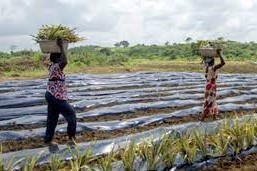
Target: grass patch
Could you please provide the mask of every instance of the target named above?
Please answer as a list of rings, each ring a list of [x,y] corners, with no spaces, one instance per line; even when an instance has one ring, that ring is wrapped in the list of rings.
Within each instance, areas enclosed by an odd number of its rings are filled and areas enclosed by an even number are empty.
[[[95,74],[120,73],[133,72],[145,71],[162,72],[195,72],[204,73],[204,68],[199,58],[194,61],[178,60],[160,60],[156,59],[152,60],[146,59],[131,59],[119,65],[112,65],[92,66],[82,65],[78,66],[74,64],[70,63],[64,71],[68,74],[78,73]],[[12,66],[7,66],[12,69],[7,70],[3,69],[0,73],[1,78],[0,81],[11,80],[17,79],[21,80],[25,79],[46,78],[48,74],[47,67],[45,66],[33,67],[32,69],[30,66],[27,68],[17,66],[22,65],[26,65],[19,62],[17,63],[13,62]],[[244,61],[240,62],[236,61],[226,61],[226,65],[219,71],[222,73],[256,73],[257,69],[257,65],[250,62]]]

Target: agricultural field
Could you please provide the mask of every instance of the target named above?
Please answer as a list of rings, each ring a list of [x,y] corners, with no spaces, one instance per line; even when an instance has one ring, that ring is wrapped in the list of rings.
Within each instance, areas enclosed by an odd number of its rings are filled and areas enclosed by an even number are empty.
[[[0,0],[0,142],[0,171],[209,171],[232,171],[257,170],[257,31],[256,14],[257,0],[218,1],[198,1],[182,0],[173,1],[165,0],[125,0],[121,1],[107,0],[88,1],[76,0]],[[66,84],[68,93],[68,103],[74,107],[76,115],[76,123],[72,108],[66,109],[73,113],[71,117],[65,112],[57,117],[48,116],[48,112],[64,111],[62,107],[64,103],[57,104],[47,92],[47,88],[57,97],[66,98]],[[45,138],[46,127],[52,133],[57,121],[53,142],[51,138]],[[217,116],[202,116],[208,113],[218,113]],[[48,106],[45,97],[54,104]]]
[[[46,146],[43,142],[47,112],[44,96],[46,85],[46,79],[0,82],[0,139],[2,143],[2,161],[7,168],[23,165],[32,167],[37,162],[36,170],[52,170],[64,168],[68,170],[83,167],[85,171],[89,169],[102,170],[158,170],[168,170],[172,168],[176,170],[192,169],[197,170],[217,170],[241,168],[254,168],[254,162],[247,160],[246,154],[251,154],[255,159],[257,128],[256,116],[257,86],[257,77],[253,74],[220,74],[218,80],[218,102],[220,113],[217,120],[208,119],[204,122],[198,122],[198,116],[202,109],[205,83],[203,74],[191,72],[132,72],[134,73],[104,74],[76,74],[68,75],[67,80],[70,102],[76,109],[78,123],[76,145],[67,144],[66,129],[66,121],[60,116],[55,138],[58,146]],[[240,168],[234,161],[240,157]]]

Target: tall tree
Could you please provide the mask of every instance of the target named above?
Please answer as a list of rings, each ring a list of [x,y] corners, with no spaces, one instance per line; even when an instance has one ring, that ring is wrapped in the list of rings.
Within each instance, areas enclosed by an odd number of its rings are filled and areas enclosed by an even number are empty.
[[[217,40],[222,41],[224,40],[224,37],[218,37]]]
[[[10,49],[11,54],[13,54],[13,52],[17,49],[17,45],[12,45],[11,44]]]
[[[184,40],[189,43],[190,42],[193,40],[191,37],[188,37]]]
[[[113,45],[116,47],[120,47],[122,45],[118,42],[117,42]]]
[[[129,42],[125,40],[121,41],[120,43],[124,48],[129,46]]]

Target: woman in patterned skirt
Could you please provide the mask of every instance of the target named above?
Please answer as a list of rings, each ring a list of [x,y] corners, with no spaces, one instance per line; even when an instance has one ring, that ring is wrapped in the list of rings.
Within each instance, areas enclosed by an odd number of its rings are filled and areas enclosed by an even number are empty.
[[[60,53],[51,53],[50,56],[50,60],[52,63],[49,68],[49,78],[47,86],[47,90],[45,96],[48,108],[47,123],[44,142],[50,145],[54,145],[53,139],[58,120],[60,112],[64,117],[68,123],[67,130],[68,135],[70,140],[74,142],[76,131],[76,123],[77,125],[75,111],[71,105],[68,102],[67,90],[65,80],[65,75],[63,71],[65,67],[67,64],[67,58],[63,48],[63,44],[61,39],[57,39],[57,44],[60,48]]]
[[[206,57],[204,60],[206,66],[205,79],[206,77],[205,96],[205,102],[204,100],[203,110],[199,119],[203,122],[206,117],[206,116],[211,115],[213,116],[213,119],[215,119],[217,114],[218,114],[218,109],[216,101],[217,93],[216,94],[217,89],[216,82],[218,76],[217,73],[218,69],[219,69],[226,64],[221,54],[221,49],[218,49],[217,52],[218,56],[220,59],[220,64],[214,65],[214,58],[212,57]]]

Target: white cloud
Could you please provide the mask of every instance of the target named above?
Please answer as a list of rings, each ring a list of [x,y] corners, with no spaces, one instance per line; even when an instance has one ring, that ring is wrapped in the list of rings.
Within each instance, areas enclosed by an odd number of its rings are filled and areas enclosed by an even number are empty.
[[[167,41],[172,42],[179,42],[184,41],[186,37],[190,36],[194,39],[213,39],[222,36],[227,39],[231,39],[239,41],[257,41],[257,11],[255,10],[257,6],[257,0],[217,0],[215,1],[207,0],[118,0],[56,0],[1,0],[0,3],[0,50],[9,50],[10,45],[15,44],[21,48],[35,48],[32,41],[28,35],[35,33],[42,24],[62,24],[78,28],[78,32],[87,38],[88,40],[77,45],[88,44],[96,44],[106,46],[112,46],[116,41],[127,40],[133,44],[141,43],[152,44],[162,44]]]
[[[246,0],[242,1],[238,1],[239,5],[240,6],[244,9],[248,10],[252,9],[254,5],[254,1],[252,0]]]
[[[233,29],[236,30],[241,28],[242,25],[241,24],[240,20],[237,18],[232,18],[228,20],[227,21],[225,26],[229,29]]]

